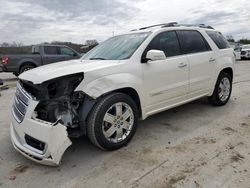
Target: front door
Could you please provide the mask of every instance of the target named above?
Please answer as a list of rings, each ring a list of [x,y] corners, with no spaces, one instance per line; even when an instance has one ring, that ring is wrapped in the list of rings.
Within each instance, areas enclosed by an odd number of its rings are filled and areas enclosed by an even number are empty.
[[[167,58],[165,60],[149,61],[146,63],[142,64],[144,76],[144,87],[146,92],[147,100],[147,105],[146,110],[148,115],[153,114],[172,106],[182,102],[186,100],[188,89],[189,82],[188,78],[189,70],[189,66],[187,58],[185,55],[181,55],[180,47],[177,36],[175,31],[168,31],[159,34],[152,40],[148,46],[142,56],[146,56],[146,53],[150,50],[163,50]]]

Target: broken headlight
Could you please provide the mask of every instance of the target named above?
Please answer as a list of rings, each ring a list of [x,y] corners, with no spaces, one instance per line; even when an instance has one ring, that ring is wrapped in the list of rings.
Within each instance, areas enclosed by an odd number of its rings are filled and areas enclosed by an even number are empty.
[[[39,102],[35,110],[37,115],[37,118],[46,121],[53,123],[58,122],[68,127],[73,128],[77,127],[79,124],[79,120],[78,109],[83,101],[85,94],[81,91],[74,91],[83,79],[83,72],[78,74],[74,74],[61,77],[47,81],[41,84],[36,84],[38,85],[23,82],[23,87],[32,95],[36,98]]]

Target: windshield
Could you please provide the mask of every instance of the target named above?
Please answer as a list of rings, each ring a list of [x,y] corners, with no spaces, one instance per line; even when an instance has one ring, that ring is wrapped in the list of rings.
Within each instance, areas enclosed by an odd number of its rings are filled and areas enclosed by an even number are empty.
[[[105,41],[93,49],[81,58],[83,59],[81,60],[97,60],[95,59],[102,60],[121,60],[130,58],[137,49],[147,37],[149,35],[149,32],[144,33],[138,33],[115,36]]]

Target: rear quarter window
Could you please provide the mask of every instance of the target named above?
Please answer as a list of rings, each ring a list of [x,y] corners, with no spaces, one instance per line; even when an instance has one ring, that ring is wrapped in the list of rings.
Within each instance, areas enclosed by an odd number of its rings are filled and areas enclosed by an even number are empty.
[[[230,46],[226,39],[225,38],[220,32],[212,31],[206,31],[206,32],[208,35],[213,41],[219,49],[225,49],[230,48]]]

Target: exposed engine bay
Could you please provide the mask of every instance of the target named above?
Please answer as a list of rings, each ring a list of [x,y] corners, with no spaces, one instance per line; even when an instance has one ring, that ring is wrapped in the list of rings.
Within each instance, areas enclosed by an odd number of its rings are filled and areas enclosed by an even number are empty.
[[[52,123],[55,125],[58,123],[62,124],[67,127],[69,137],[79,137],[85,133],[85,121],[87,114],[90,110],[94,103],[94,100],[92,99],[82,91],[74,91],[79,84],[83,79],[84,76],[82,72],[77,74],[73,74],[47,81],[41,84],[34,84],[30,82],[24,81],[20,81],[23,88],[33,96],[39,103],[35,109],[36,117],[38,119]],[[83,106],[87,106],[89,108],[83,108]]]

